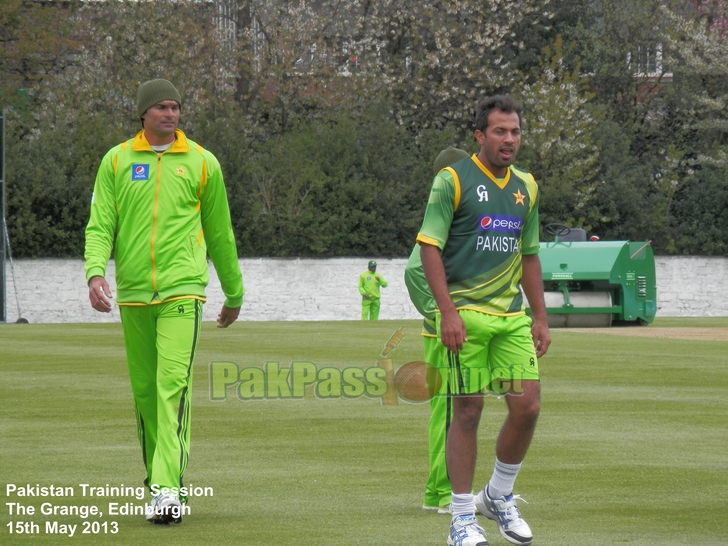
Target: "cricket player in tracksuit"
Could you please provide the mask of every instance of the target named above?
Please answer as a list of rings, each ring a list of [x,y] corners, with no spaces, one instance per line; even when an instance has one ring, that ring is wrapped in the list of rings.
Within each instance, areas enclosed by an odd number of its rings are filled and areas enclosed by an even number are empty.
[[[85,268],[92,308],[102,312],[110,312],[112,294],[105,279],[107,263],[114,248],[117,291],[116,299],[120,309],[128,366],[148,487],[154,496],[147,508],[147,520],[157,523],[179,522],[187,495],[183,482],[190,446],[190,413],[193,360],[198,343],[208,275],[207,253],[212,260],[226,298],[216,324],[224,329],[237,319],[244,292],[222,171],[214,155],[189,139],[178,128],[181,104],[180,94],[170,81],[158,79],[143,83],[138,90],[137,105],[143,128],[135,137],[112,148],[102,159],[96,178],[85,242]]]
[[[475,516],[476,508],[485,517],[496,522],[500,533],[509,542],[526,546],[533,542],[532,532],[520,513],[513,487],[533,436],[540,409],[540,385],[537,359],[546,353],[550,342],[539,259],[538,187],[531,175],[511,166],[520,148],[522,107],[510,97],[498,96],[481,101],[476,110],[474,136],[480,147],[479,152],[442,170],[434,179],[422,225],[417,237],[424,271],[437,305],[436,332],[447,351],[453,395],[453,420],[448,431],[446,451],[447,468],[452,487],[450,533],[447,540],[448,546],[488,546],[485,533]],[[482,377],[491,390],[503,395],[509,412],[495,445],[496,461],[490,481],[474,496],[472,490],[477,454],[477,433],[484,402],[484,392],[472,389],[472,374]],[[533,318],[525,315],[523,293],[528,298]]]
[[[381,301],[380,287],[387,287],[388,285],[386,281],[381,274],[376,273],[377,265],[375,261],[368,262],[368,270],[360,275],[358,285],[358,289],[362,297],[362,311],[361,320],[378,320],[380,308],[380,299]]]

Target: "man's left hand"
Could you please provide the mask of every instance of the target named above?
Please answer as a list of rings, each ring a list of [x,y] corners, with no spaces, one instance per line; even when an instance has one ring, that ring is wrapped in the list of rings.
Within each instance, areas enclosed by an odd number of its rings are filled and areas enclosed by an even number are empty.
[[[223,305],[222,309],[218,316],[217,321],[217,328],[227,328],[231,324],[238,318],[241,306],[234,308],[230,308]]]

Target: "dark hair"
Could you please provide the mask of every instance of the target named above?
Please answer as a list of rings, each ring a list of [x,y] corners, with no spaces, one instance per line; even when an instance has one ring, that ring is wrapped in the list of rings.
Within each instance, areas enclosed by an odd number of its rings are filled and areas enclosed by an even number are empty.
[[[522,124],[522,119],[523,109],[522,105],[517,102],[509,96],[498,95],[482,100],[478,105],[475,114],[475,129],[485,133],[487,127],[489,114],[494,110],[499,110],[507,113],[511,113],[515,112],[518,116],[519,120],[519,125]]]

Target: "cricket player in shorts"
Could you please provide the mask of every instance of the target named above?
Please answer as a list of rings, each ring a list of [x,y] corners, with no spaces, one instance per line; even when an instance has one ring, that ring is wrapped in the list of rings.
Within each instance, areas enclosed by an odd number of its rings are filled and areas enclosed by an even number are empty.
[[[199,338],[208,274],[207,253],[211,258],[226,298],[217,320],[217,327],[226,328],[238,318],[244,292],[224,182],[219,163],[214,155],[189,139],[178,128],[182,98],[172,83],[158,78],[144,83],[138,88],[137,105],[143,129],[135,137],[116,146],[105,155],[97,173],[85,243],[85,267],[91,306],[101,312],[110,312],[112,294],[104,275],[113,247],[115,252],[117,298],[123,327],[128,367],[137,418],[138,434],[146,471],[145,483],[154,495],[145,515],[153,523],[180,522],[186,497],[183,481],[190,447],[190,413],[193,361]]]
[[[502,536],[513,544],[530,545],[533,537],[516,504],[520,497],[513,494],[514,483],[533,436],[540,409],[540,388],[537,358],[545,354],[550,344],[539,259],[538,188],[532,176],[511,166],[520,147],[522,107],[510,97],[496,96],[480,102],[476,110],[474,136],[480,147],[478,154],[445,168],[435,177],[421,229],[417,237],[424,271],[437,305],[436,332],[447,352],[453,398],[453,420],[448,432],[446,451],[447,467],[452,487],[452,519],[447,543],[451,546],[488,546],[485,532],[474,515],[476,508],[487,518],[495,521]],[[488,484],[475,495],[471,494],[477,455],[477,432],[484,401],[484,392],[472,390],[481,380],[490,391],[505,395],[508,413],[497,440],[494,472]],[[528,299],[534,320],[525,315],[522,289]]]
[[[447,362],[444,348],[437,338],[435,318],[437,306],[424,274],[420,257],[420,247],[416,243],[405,268],[404,279],[411,301],[423,318],[423,326],[421,334],[423,339],[424,361],[431,365],[428,369],[428,384],[435,385],[439,379],[440,389],[430,400],[431,412],[428,424],[429,470],[422,507],[425,510],[433,510],[443,514],[449,513],[452,489],[447,473],[445,454],[447,431],[452,420],[452,401],[448,378]],[[466,151],[452,147],[440,151],[434,162],[434,174],[457,161],[470,157]]]

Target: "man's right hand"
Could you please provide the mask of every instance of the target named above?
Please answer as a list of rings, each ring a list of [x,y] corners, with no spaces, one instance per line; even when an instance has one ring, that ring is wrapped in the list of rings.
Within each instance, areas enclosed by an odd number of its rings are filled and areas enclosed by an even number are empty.
[[[108,284],[104,277],[98,276],[93,276],[89,282],[89,298],[92,308],[100,312],[104,312],[109,313],[112,309],[111,301],[112,295]]]
[[[462,349],[463,345],[467,340],[466,328],[464,322],[457,311],[453,309],[452,311],[442,313],[440,325],[440,336],[442,344],[455,354]]]
[[[364,294],[363,297],[365,299],[370,299],[370,295],[368,294]]]

